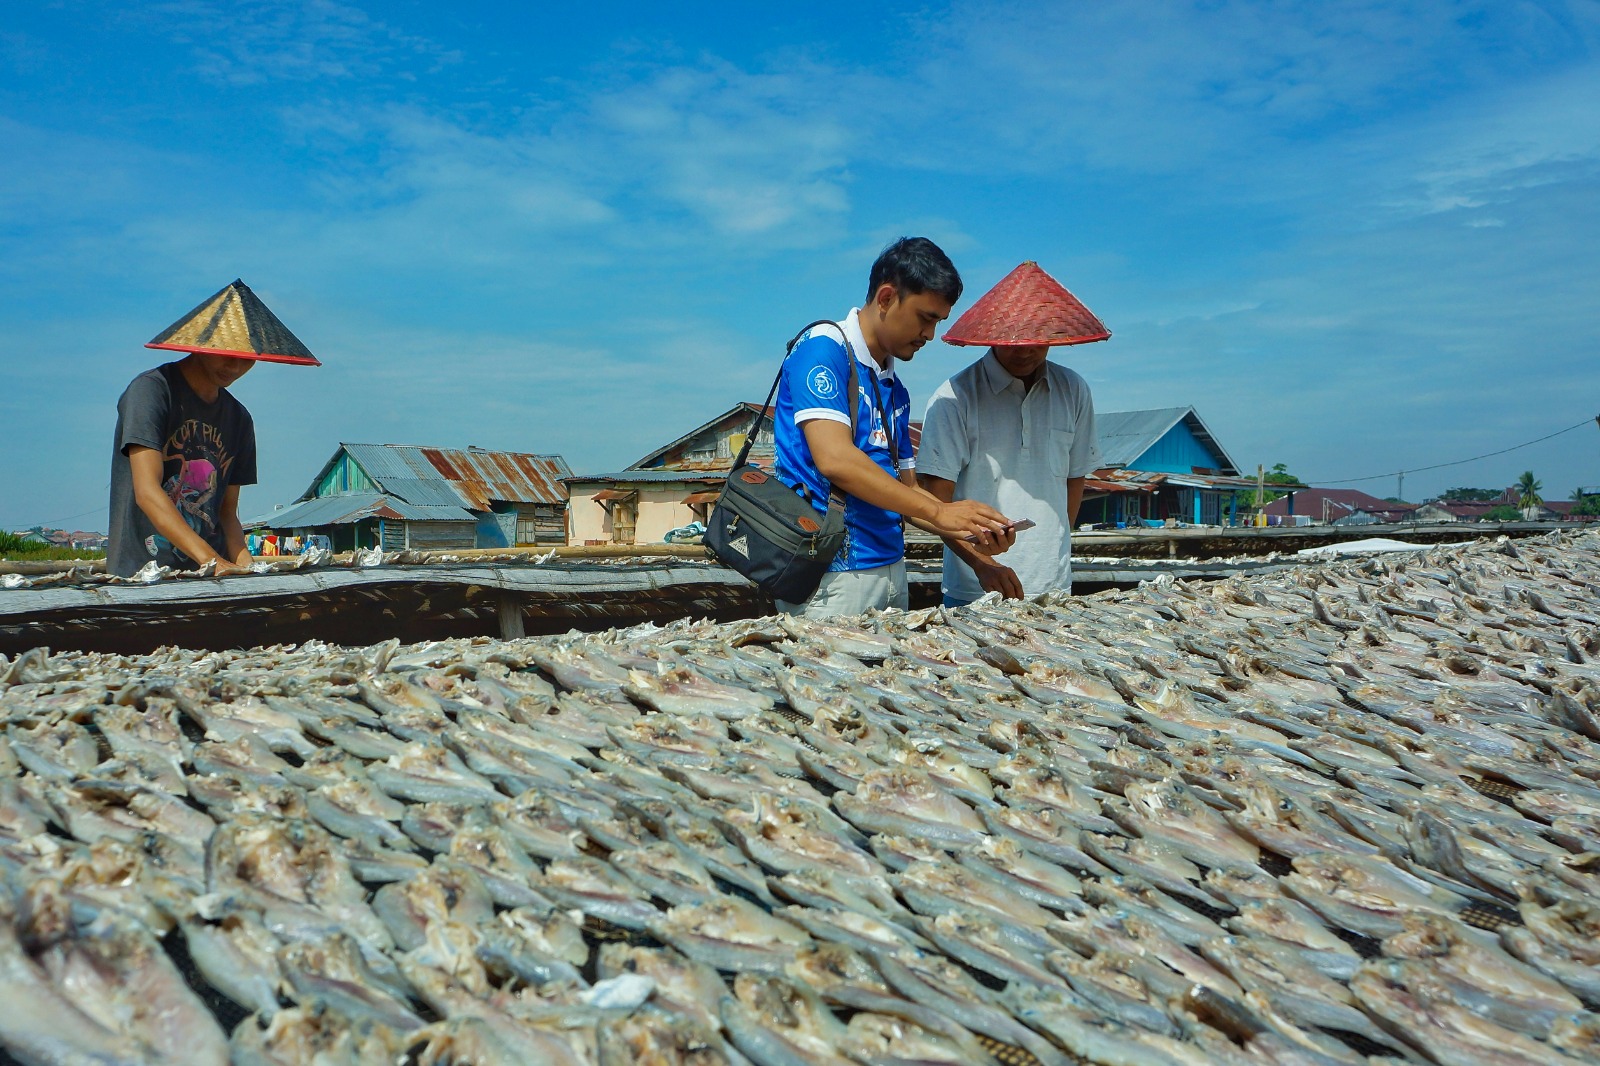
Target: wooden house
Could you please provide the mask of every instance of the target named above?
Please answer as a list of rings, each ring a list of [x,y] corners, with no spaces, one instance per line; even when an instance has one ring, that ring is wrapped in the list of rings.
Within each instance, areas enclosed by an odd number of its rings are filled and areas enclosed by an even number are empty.
[[[522,545],[559,545],[567,542],[567,492],[562,480],[572,473],[561,456],[494,451],[474,447],[461,450],[413,446],[342,443],[297,502],[247,523],[247,529],[265,529],[284,536],[329,536],[335,551],[378,546],[386,550],[512,547]]]
[[[1097,440],[1104,465],[1087,478],[1078,523],[1121,526],[1164,524],[1168,519],[1186,524],[1231,525],[1238,521],[1238,494],[1254,486],[1253,479],[1245,478],[1192,406],[1144,410],[1096,413]]]
[[[727,475],[761,412],[761,404],[744,402],[652,452],[619,472],[568,477],[572,544],[644,544],[661,542],[669,531],[705,521]],[[775,453],[770,410],[747,461],[770,467]],[[911,423],[913,448],[919,439],[920,423]]]

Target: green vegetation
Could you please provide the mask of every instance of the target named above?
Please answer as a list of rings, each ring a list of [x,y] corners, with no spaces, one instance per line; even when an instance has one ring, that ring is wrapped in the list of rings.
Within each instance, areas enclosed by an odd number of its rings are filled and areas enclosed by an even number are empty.
[[[1500,505],[1489,509],[1484,514],[1481,521],[1496,522],[1521,521],[1524,517],[1523,513],[1518,509],[1509,505]]]
[[[1600,492],[1589,493],[1585,491],[1583,487],[1578,487],[1572,494],[1571,498],[1575,505],[1571,513],[1575,516],[1591,516],[1600,517]]]
[[[1299,478],[1288,471],[1285,463],[1278,463],[1265,473],[1263,479],[1265,486],[1285,486],[1298,489],[1307,487]],[[1268,487],[1261,492],[1259,500],[1257,491],[1252,489],[1242,494],[1240,498],[1242,505],[1248,507],[1260,507],[1287,494]]]
[[[1503,490],[1486,489],[1465,487],[1459,487],[1446,490],[1439,499],[1450,502],[1485,502],[1499,498]]]
[[[0,561],[96,560],[104,558],[105,554],[102,550],[72,549],[28,541],[11,533],[0,531]]]
[[[1542,484],[1530,470],[1523,473],[1520,477],[1515,487],[1520,507],[1525,508],[1536,507],[1542,504],[1543,500],[1539,493],[1542,488]]]

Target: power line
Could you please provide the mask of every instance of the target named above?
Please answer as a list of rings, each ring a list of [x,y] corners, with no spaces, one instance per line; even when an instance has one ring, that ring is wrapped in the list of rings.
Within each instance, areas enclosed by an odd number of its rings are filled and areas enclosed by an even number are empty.
[[[1304,484],[1327,485],[1346,484],[1397,477],[1402,477],[1407,474],[1434,470],[1463,465],[1528,447],[1574,431],[1588,425],[1591,421],[1600,427],[1600,414],[1591,419],[1586,419],[1566,428],[1536,439],[1512,446],[1469,458],[1450,462],[1406,469],[1362,477],[1342,479],[1301,479]]]
[[[81,513],[43,522],[37,523],[38,528],[61,528],[64,523],[70,522],[76,519],[103,512],[109,512],[109,503]],[[110,485],[108,480],[105,490],[109,490]]]
[[[72,521],[76,519],[103,512],[108,511],[108,506],[102,506],[74,515],[39,523],[40,526],[46,528],[62,528],[59,524]]]

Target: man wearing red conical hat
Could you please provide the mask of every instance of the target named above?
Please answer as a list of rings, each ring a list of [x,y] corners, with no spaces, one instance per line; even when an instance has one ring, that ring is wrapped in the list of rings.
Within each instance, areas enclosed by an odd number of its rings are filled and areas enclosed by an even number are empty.
[[[145,346],[181,352],[186,356],[139,375],[119,398],[112,467],[107,570],[117,576],[131,576],[150,563],[188,571],[214,562],[217,575],[247,572],[252,561],[238,515],[239,487],[256,482],[256,449],[252,417],[228,389],[260,360],[320,366],[312,354],[241,281],[235,280]]]
[[[1002,559],[979,553],[963,541],[946,538],[942,586],[947,606],[963,605],[990,591],[1013,599],[1071,586],[1070,535],[1081,500],[1085,477],[1100,465],[1091,392],[1081,375],[1049,359],[1050,347],[1105,340],[1111,333],[1083,304],[1034,262],[1021,264],[973,305],[943,336],[946,343],[988,347],[983,357],[942,384],[928,403],[916,462],[921,485],[943,501],[957,498],[985,502],[1017,522],[1032,520],[1034,527],[1016,530],[1014,544]]]

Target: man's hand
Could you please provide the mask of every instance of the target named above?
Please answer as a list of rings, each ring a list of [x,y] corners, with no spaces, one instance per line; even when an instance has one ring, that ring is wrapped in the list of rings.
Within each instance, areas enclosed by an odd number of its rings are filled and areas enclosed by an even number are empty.
[[[991,555],[1004,550],[999,544],[1009,545],[1005,538],[1014,536],[1008,529],[1011,523],[1004,515],[988,505],[975,501],[939,502],[928,520],[940,536],[964,540],[970,537],[969,543],[983,554]]]
[[[983,556],[993,556],[1002,554],[1014,545],[1017,531],[1015,526],[1008,525],[1004,531],[995,535],[988,545],[984,545],[975,540],[964,540],[962,543],[969,547],[976,553]]]
[[[253,573],[251,569],[256,560],[245,546],[239,550],[235,559],[230,562],[224,559],[219,555],[216,561],[216,577]]]
[[[981,560],[972,568],[985,592],[998,592],[1006,599],[1021,599],[1025,593],[1019,579],[1012,569],[1002,564]]]

